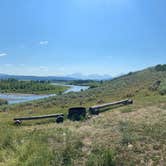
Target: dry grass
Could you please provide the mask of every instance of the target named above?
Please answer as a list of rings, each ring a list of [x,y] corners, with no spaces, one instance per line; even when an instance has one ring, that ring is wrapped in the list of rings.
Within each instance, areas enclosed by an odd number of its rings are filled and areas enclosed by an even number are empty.
[[[22,126],[19,130],[27,131],[31,132],[33,131],[52,132],[56,132],[60,128],[64,131],[70,131],[73,135],[75,140],[79,139],[82,145],[81,149],[81,156],[74,160],[74,165],[85,165],[88,157],[93,151],[97,146],[102,147],[105,149],[110,149],[115,152],[116,152],[115,159],[117,165],[150,165],[154,166],[158,165],[162,165],[162,163],[166,163],[166,159],[164,158],[166,151],[166,134],[165,130],[166,120],[165,121],[166,113],[165,106],[166,105],[162,104],[162,108],[155,106],[149,106],[135,110],[135,105],[133,105],[133,112],[129,112],[123,113],[121,109],[127,109],[125,108],[114,109],[82,122],[77,122],[65,121],[64,124],[58,125],[53,123],[43,124],[32,126]],[[48,136],[50,147],[56,146],[56,148],[61,146],[61,140],[59,144],[52,139]]]

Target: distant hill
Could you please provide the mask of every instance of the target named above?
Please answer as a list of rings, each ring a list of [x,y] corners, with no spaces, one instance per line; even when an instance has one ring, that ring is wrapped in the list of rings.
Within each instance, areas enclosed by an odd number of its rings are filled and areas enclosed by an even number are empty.
[[[99,101],[106,102],[114,101],[127,98],[133,98],[138,97],[143,98],[146,96],[152,96],[157,95],[162,96],[159,94],[166,94],[166,70],[163,70],[164,66],[154,66],[156,67],[151,67],[140,71],[132,72],[129,73],[125,75],[120,76],[111,80],[100,81],[97,87],[94,87],[82,92],[74,94],[68,94],[56,97],[56,102],[60,102],[64,106],[67,102],[69,104],[74,103],[74,106],[78,104],[75,103],[86,103],[86,105],[90,105]],[[50,104],[55,102],[55,100],[54,99],[50,99]]]
[[[160,90],[157,88],[160,88],[159,85],[163,85],[166,80],[166,68],[164,71],[164,66],[166,65],[156,65],[158,66],[148,68],[140,71],[135,72],[131,72],[125,75],[112,79],[113,80],[104,81],[101,86],[98,87],[90,90],[89,93],[100,98],[103,98],[104,96],[110,98],[125,98],[132,97],[138,94],[147,95],[153,91],[154,90]]]
[[[111,75],[103,74],[105,75],[96,74],[92,74],[86,75],[79,73],[74,73],[68,76],[70,77],[84,80],[108,80],[112,79],[112,76]]]
[[[80,73],[70,74],[72,75],[60,76],[29,76],[19,75],[15,75],[1,74],[0,72],[0,79],[5,79],[12,78],[20,80],[43,80],[58,81],[62,81],[66,80],[68,81],[81,79],[82,80],[108,80],[112,78],[110,75],[100,75],[96,74],[88,75],[84,75]]]

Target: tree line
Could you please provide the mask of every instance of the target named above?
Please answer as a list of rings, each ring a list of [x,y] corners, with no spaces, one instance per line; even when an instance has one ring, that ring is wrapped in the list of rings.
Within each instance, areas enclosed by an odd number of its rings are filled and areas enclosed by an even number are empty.
[[[63,92],[66,88],[66,87],[51,85],[49,81],[21,81],[14,79],[9,79],[5,80],[0,80],[0,92],[3,93],[13,93],[11,92],[20,93],[32,93],[39,94],[52,92],[57,93]]]

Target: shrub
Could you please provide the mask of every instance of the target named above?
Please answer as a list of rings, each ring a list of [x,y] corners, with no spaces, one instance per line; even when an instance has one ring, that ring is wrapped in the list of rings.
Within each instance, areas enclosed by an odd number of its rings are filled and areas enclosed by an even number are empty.
[[[160,64],[156,66],[155,69],[157,71],[166,71],[166,64],[162,65]]]
[[[104,149],[103,148],[99,149],[93,150],[88,159],[86,163],[86,166],[115,166],[114,154],[113,154],[112,150],[108,149]]]
[[[149,88],[149,90],[154,91],[158,90],[159,86],[160,86],[161,82],[162,81],[158,80],[154,82]]]
[[[136,140],[137,138],[135,134],[134,136],[133,130],[135,130],[134,127],[134,123],[133,123],[129,121],[120,121],[120,131],[122,135],[122,138],[120,142],[123,146],[124,145],[133,144]]]
[[[0,99],[0,105],[8,104],[8,101],[3,99]]]
[[[162,95],[166,95],[166,80],[162,82],[159,87],[159,93]]]

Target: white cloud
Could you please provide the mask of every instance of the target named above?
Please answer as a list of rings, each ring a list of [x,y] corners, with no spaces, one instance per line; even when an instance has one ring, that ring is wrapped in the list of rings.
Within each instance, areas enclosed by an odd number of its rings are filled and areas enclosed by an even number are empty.
[[[5,64],[6,67],[8,67],[12,66],[12,64]]]
[[[44,41],[40,41],[39,44],[42,45],[48,45],[48,41],[46,40]]]
[[[20,66],[25,66],[25,64],[20,64]]]
[[[7,56],[7,53],[3,52],[1,54],[0,52],[0,57]]]

